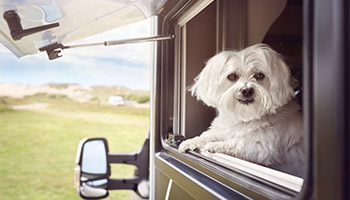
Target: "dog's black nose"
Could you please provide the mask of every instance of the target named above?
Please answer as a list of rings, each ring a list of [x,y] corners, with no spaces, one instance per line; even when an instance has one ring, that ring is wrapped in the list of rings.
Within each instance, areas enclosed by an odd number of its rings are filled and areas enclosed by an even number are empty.
[[[241,93],[243,97],[247,98],[252,97],[254,93],[254,89],[252,88],[245,87],[241,89]]]

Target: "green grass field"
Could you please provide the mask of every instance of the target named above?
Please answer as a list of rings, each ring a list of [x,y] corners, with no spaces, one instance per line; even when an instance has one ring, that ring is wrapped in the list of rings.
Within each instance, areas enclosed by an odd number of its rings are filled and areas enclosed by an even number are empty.
[[[18,99],[0,98],[0,175],[0,200],[15,199],[35,200],[46,199],[80,199],[75,190],[73,183],[73,171],[77,147],[80,140],[85,137],[104,137],[108,139],[110,152],[134,152],[140,147],[147,134],[149,119],[149,110],[140,108],[124,107],[100,106],[92,104],[85,104],[74,102],[64,97],[50,97],[42,95]],[[133,175],[133,167],[122,165],[112,166],[112,177],[127,177]],[[10,107],[15,104],[26,104],[34,102],[48,103],[50,107],[33,110],[14,110]],[[131,194],[127,191],[111,191],[109,199],[129,199]]]

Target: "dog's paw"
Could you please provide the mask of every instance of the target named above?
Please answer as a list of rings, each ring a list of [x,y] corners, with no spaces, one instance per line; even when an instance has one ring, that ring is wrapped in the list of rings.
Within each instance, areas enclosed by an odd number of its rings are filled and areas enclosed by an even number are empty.
[[[202,149],[205,151],[207,151],[211,153],[225,153],[224,143],[220,142],[212,142],[210,143],[209,143],[205,145],[204,145]]]
[[[186,150],[192,150],[199,149],[201,145],[200,145],[195,141],[193,139],[189,139],[184,141],[180,144],[180,145],[178,149],[181,153],[185,153]]]

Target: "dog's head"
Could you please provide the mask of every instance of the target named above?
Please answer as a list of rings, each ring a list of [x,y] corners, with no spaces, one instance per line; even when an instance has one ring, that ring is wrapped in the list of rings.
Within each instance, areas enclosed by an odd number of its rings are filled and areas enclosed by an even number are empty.
[[[228,114],[232,114],[244,121],[250,121],[255,119],[259,119],[263,116],[270,113],[275,113],[276,109],[288,103],[294,96],[293,88],[291,83],[295,80],[291,76],[290,71],[278,53],[277,53],[268,46],[263,44],[257,44],[237,52],[231,51],[227,51],[217,54],[208,61],[205,67],[195,80],[195,82],[191,89],[192,94],[209,106],[217,108],[220,112],[224,112]]]

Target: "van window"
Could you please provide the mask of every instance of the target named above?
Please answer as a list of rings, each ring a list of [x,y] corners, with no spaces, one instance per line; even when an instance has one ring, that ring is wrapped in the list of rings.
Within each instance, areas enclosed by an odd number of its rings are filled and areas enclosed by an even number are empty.
[[[177,61],[175,67],[175,78],[173,132],[176,135],[182,135],[186,139],[192,138],[198,136],[209,127],[212,121],[217,115],[217,111],[201,102],[191,95],[189,89],[194,83],[195,78],[205,66],[206,62],[213,56],[218,53],[227,50],[240,50],[252,45],[260,43],[266,44],[283,56],[283,59],[291,70],[292,76],[300,83],[293,86],[296,94],[297,102],[302,103],[302,44],[302,1],[296,0],[279,0],[257,1],[250,0],[244,1],[234,0],[232,1],[215,1],[204,7],[199,13],[188,12],[179,18],[176,35],[178,39],[175,45],[175,52],[180,52],[176,57]],[[303,182],[302,179],[274,170],[269,171],[267,167],[256,166],[255,174],[259,174],[266,177],[263,173],[280,174],[280,178],[286,175],[286,179],[290,178],[292,186],[285,186],[299,193]],[[232,167],[237,166],[237,162],[242,162],[230,156],[219,157],[203,151],[200,156],[205,158],[220,165]]]

